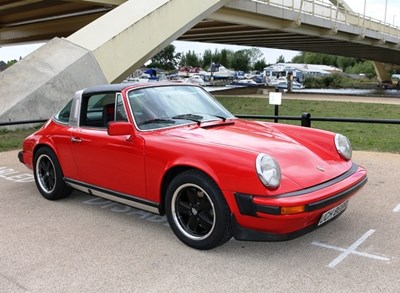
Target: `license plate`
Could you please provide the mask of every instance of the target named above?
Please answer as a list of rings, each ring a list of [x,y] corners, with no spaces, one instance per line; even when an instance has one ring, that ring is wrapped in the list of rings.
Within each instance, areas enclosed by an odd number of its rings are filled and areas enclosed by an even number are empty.
[[[319,226],[328,221],[336,217],[337,216],[346,209],[348,204],[348,200],[345,201],[337,206],[329,210],[322,215],[319,221],[318,226]]]

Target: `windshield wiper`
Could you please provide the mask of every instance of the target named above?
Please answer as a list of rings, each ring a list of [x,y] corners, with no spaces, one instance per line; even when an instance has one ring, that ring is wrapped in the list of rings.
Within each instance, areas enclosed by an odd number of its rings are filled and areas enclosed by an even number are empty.
[[[179,114],[181,115],[177,115],[170,118],[175,119],[181,119],[193,121],[199,124],[200,124],[203,118],[203,116],[192,114]]]
[[[153,118],[155,119],[151,119],[140,122],[138,125],[142,125],[156,123],[160,123],[175,124],[175,121],[174,121],[170,119],[158,118]]]
[[[220,115],[212,114],[208,114],[208,115],[216,117],[222,120],[223,120],[224,123],[226,121],[226,117]]]

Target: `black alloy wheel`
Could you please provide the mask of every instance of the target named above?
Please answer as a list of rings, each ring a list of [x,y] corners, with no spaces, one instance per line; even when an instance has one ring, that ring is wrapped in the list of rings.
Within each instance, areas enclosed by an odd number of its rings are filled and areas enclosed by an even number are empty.
[[[231,225],[230,212],[222,193],[214,181],[205,174],[197,170],[191,170],[182,173],[173,179],[167,191],[166,206],[167,218],[172,229],[178,238],[187,245],[194,248],[204,250],[216,247],[228,241],[231,237]]]
[[[34,160],[34,176],[37,187],[40,192],[46,199],[53,200],[60,199],[65,197],[69,195],[72,191],[65,183],[63,178],[63,174],[57,158],[52,150],[46,147],[42,147],[35,153]]]

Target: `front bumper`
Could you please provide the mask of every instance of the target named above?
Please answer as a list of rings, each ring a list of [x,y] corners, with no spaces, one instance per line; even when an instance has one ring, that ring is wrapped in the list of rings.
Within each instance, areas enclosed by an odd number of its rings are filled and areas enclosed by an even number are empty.
[[[367,178],[366,170],[354,164],[349,170],[336,178],[318,185],[298,191],[270,197],[236,193],[234,195],[238,209],[238,213],[234,213],[232,221],[234,237],[238,240],[269,241],[276,241],[289,240],[300,236],[326,224],[318,225],[319,220],[323,213],[331,209],[347,200],[366,184]],[[282,213],[282,207],[299,206],[304,206],[304,211],[299,213],[291,214],[286,214]],[[343,211],[335,217],[340,215]]]
[[[344,211],[343,211],[331,220],[319,226],[318,223],[313,224],[302,229],[298,230],[288,233],[275,233],[259,231],[254,229],[245,228],[238,224],[236,218],[232,217],[232,229],[233,235],[236,240],[243,241],[266,241],[270,242],[287,241],[294,239],[311,232],[325,225],[338,218]]]

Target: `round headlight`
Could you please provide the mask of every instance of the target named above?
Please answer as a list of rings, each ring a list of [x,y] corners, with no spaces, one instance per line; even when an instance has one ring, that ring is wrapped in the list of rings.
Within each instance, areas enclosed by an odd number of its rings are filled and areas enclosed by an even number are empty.
[[[275,189],[279,187],[281,180],[281,171],[279,165],[275,159],[265,154],[262,153],[257,156],[256,163],[256,169],[258,176],[263,184],[269,189]]]
[[[340,134],[336,134],[335,137],[335,145],[338,152],[341,157],[346,160],[350,160],[352,156],[352,149],[351,144],[349,140],[346,136]]]

